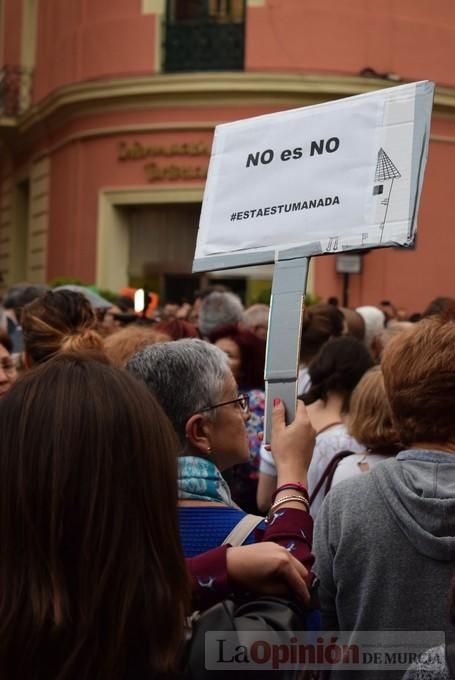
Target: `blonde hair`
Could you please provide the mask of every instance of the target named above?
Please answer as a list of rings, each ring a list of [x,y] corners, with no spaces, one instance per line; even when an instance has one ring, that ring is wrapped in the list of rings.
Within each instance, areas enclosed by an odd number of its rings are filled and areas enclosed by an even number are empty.
[[[112,364],[120,368],[125,367],[129,359],[147,346],[160,342],[167,342],[173,339],[165,333],[153,329],[152,327],[132,325],[121,329],[106,338],[104,342],[105,352]]]
[[[374,367],[365,373],[354,390],[351,399],[351,406],[348,421],[348,429],[350,434],[360,443],[372,451],[386,451],[396,446],[399,441],[399,437],[392,423],[392,416],[384,385],[384,378],[380,367]]]
[[[23,308],[21,321],[24,337],[25,352],[34,364],[42,363],[60,352],[74,351],[78,352],[90,350],[103,351],[103,340],[96,330],[97,319],[89,302],[82,294],[66,290],[60,291],[49,291]]]

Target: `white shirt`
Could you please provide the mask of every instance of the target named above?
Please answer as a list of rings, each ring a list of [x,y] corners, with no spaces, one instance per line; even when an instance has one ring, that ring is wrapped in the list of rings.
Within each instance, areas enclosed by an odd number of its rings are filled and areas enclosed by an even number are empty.
[[[364,452],[364,447],[348,434],[345,425],[339,424],[331,427],[317,435],[312,459],[308,473],[308,490],[310,495],[334,455],[341,451],[346,450],[352,451],[356,453]],[[272,453],[268,451],[262,445],[260,453],[261,460],[259,470],[261,472],[271,476],[277,476],[276,468]],[[314,519],[317,512],[324,498],[323,488],[313,501],[310,512]]]
[[[260,450],[260,462],[259,471],[270,476],[275,477],[277,476],[276,465],[272,454],[270,451],[266,450],[264,445],[262,443]]]
[[[344,424],[337,424],[320,433],[316,437],[316,441],[312,459],[308,472],[308,490],[310,497],[325,470],[332,459],[336,454],[342,451],[348,450],[354,453],[361,453],[365,451],[365,447],[359,444],[353,437],[349,435]],[[324,485],[313,500],[310,511],[314,520],[324,499]]]
[[[377,464],[389,458],[391,456],[369,453],[355,453],[354,455],[348,456],[339,462],[332,480],[332,487],[336,484],[349,478],[367,472]],[[362,469],[362,464],[368,465],[368,469]]]
[[[311,380],[308,367],[303,365],[299,368],[298,379],[298,384],[297,393],[299,397],[304,394],[310,389],[311,385]]]

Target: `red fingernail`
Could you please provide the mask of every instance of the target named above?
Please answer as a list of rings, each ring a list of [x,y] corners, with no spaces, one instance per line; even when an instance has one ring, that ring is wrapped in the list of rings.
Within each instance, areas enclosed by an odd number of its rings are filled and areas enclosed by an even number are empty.
[[[273,401],[273,403],[274,407],[279,405],[281,401],[279,398],[275,398]]]

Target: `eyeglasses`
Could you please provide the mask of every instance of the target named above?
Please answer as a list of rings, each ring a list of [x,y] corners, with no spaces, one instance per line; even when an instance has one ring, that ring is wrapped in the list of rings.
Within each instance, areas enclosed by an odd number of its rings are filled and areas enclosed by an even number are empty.
[[[247,414],[249,411],[249,394],[242,394],[236,398],[228,401],[222,402],[202,409],[198,412],[205,412],[225,405],[234,404],[238,404],[243,414]]]

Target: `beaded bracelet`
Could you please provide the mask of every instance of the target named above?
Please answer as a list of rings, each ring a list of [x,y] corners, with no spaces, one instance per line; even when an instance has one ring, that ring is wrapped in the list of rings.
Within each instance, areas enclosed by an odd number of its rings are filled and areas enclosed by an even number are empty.
[[[274,510],[276,506],[277,507],[285,502],[290,501],[299,500],[297,501],[304,503],[308,508],[309,506],[309,501],[304,496],[298,495],[288,495],[279,499],[272,504],[271,509],[272,510]]]
[[[266,520],[267,523],[270,522],[273,517],[275,512],[279,507],[285,503],[292,502],[300,502],[304,504],[308,513],[309,511],[309,506],[302,497],[298,496],[290,496],[292,497],[287,497],[281,501],[279,501],[271,507],[267,515]]]
[[[293,495],[289,495],[282,498],[275,502],[270,508],[268,515],[268,519],[275,510],[283,504],[289,502],[298,502],[303,503],[306,507],[309,512],[309,502],[302,496]]]
[[[307,489],[301,484],[297,482],[298,483],[286,483],[277,488],[274,492],[272,496],[272,504],[274,503],[275,499],[279,492],[290,489],[301,492],[304,498],[305,498],[309,501],[309,497]]]

